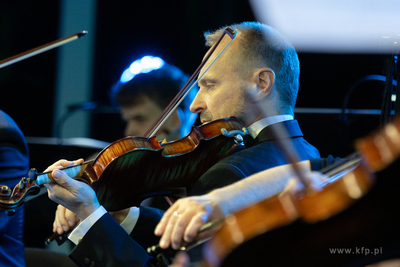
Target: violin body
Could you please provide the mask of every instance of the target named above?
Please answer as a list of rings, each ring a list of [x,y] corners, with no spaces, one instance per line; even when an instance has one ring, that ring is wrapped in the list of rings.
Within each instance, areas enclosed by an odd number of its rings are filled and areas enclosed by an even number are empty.
[[[333,267],[350,267],[363,266],[388,259],[400,257],[400,229],[398,225],[398,219],[400,212],[400,196],[399,192],[400,182],[398,175],[400,161],[396,160],[389,168],[375,174],[376,182],[366,195],[339,213],[328,218],[314,223],[308,223],[299,218],[283,225],[264,231],[260,235],[255,235],[234,247],[221,262],[220,266],[301,266],[318,267],[322,266]]]
[[[299,196],[299,195],[288,192],[278,194],[229,216],[225,219],[225,223],[218,231],[209,244],[205,248],[206,261],[208,266],[243,266],[241,265],[229,265],[237,261],[237,255],[254,255],[255,258],[249,261],[256,261],[261,259],[255,253],[247,251],[252,249],[256,242],[264,242],[269,244],[270,239],[266,238],[271,232],[280,231],[281,228],[290,228],[297,224],[306,225],[314,225],[318,222],[329,218],[342,211],[367,193],[374,183],[374,176],[363,168],[364,164],[360,159],[354,161],[353,156],[339,161],[335,169],[333,177],[337,175],[341,176],[341,179],[336,179],[330,182],[325,186],[324,190],[308,192]],[[261,243],[260,250],[265,247],[264,243]],[[258,248],[259,244],[256,244],[256,251],[261,252]],[[274,250],[272,255],[276,255],[278,252]],[[265,251],[259,255],[267,255]],[[263,241],[253,241],[259,239]]]
[[[127,137],[111,144],[103,150],[95,160],[92,167],[99,178],[92,186],[96,192],[100,203],[108,210],[112,211],[134,206],[138,206],[143,199],[156,195],[167,196],[173,195],[176,188],[190,188],[200,177],[206,171],[217,162],[236,144],[235,137],[227,137],[220,130],[225,129],[229,131],[240,131],[243,127],[240,121],[234,118],[216,120],[201,126],[193,126],[191,131],[187,136],[175,141],[161,144],[154,138]]]

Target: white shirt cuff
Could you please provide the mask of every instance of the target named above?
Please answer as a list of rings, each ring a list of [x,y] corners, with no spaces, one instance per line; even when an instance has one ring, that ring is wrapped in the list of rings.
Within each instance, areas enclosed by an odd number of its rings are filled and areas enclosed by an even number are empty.
[[[100,207],[79,224],[71,233],[68,238],[74,243],[77,245],[79,241],[100,218],[107,212],[102,205]]]
[[[120,224],[123,229],[129,234],[131,233],[135,226],[138,220],[139,214],[139,210],[141,210],[137,207],[131,207],[127,216],[121,224]]]

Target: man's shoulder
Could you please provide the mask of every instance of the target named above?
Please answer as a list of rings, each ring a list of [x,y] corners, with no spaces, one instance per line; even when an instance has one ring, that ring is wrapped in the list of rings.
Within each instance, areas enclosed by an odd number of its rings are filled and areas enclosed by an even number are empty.
[[[219,168],[238,168],[247,176],[263,170],[288,163],[279,145],[276,141],[264,140],[264,141],[254,144],[231,155],[226,157],[214,165],[212,169]],[[293,144],[295,149],[299,155],[300,160],[305,160],[320,157],[319,152],[316,148],[307,142],[303,137],[298,137]]]

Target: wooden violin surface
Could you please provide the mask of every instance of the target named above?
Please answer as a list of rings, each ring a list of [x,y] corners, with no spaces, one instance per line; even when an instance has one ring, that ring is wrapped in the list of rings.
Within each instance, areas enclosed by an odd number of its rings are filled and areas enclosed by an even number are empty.
[[[176,141],[163,144],[157,143],[155,138],[150,138],[148,146],[144,147],[132,148],[134,142],[141,141],[145,138],[124,138],[122,143],[111,144],[105,151],[108,157],[97,158],[93,164],[93,170],[102,177],[92,185],[101,204],[109,210],[116,210],[132,206],[139,205],[144,198],[155,195],[167,195],[170,188],[190,187],[199,179],[201,175],[222,158],[235,144],[235,138],[223,136],[221,128],[231,131],[241,130],[243,126],[239,120],[230,118],[218,120],[198,127],[193,127],[191,132],[185,137]],[[109,153],[109,148],[118,146],[116,154],[114,149]]]
[[[397,177],[400,151],[400,119],[398,118],[383,129],[356,141],[356,148],[358,152],[328,168],[332,178],[318,191],[311,191],[298,195],[287,193],[274,196],[227,217],[224,224],[204,248],[205,266],[363,266],[382,260],[400,256],[400,229],[397,225],[397,218],[400,213],[399,202],[400,181]]]

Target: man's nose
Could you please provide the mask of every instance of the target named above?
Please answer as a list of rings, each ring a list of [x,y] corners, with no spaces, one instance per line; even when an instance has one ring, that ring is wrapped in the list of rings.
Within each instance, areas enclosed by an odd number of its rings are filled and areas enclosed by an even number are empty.
[[[203,98],[201,97],[200,92],[199,92],[194,99],[190,106],[190,111],[194,113],[200,113],[206,110],[207,108],[207,106]]]

